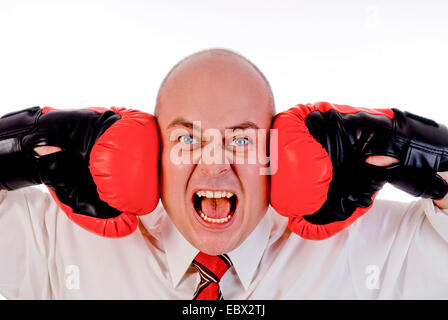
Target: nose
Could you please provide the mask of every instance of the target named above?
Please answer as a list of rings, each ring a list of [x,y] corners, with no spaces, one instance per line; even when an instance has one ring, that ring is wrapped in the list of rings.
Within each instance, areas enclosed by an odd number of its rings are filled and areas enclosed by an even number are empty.
[[[230,167],[230,164],[216,164],[214,163],[210,164],[206,164],[201,161],[198,165],[198,167],[203,174],[210,177],[218,177],[225,174],[225,173],[229,171]]]
[[[225,145],[222,140],[219,136],[215,136],[202,148],[199,162],[198,167],[203,174],[210,177],[215,177],[223,175],[230,170],[231,166],[226,154]]]

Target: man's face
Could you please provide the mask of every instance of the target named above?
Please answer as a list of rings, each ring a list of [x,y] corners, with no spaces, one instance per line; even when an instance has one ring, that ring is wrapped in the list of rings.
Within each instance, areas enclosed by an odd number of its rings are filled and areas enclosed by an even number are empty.
[[[159,96],[159,112],[157,117],[161,138],[161,161],[160,186],[162,202],[168,214],[177,228],[189,242],[198,249],[209,254],[221,254],[235,249],[254,229],[266,212],[269,202],[269,184],[268,175],[262,173],[266,169],[267,143],[273,115],[270,107],[271,97],[267,86],[260,75],[246,62],[239,58],[229,55],[193,57],[175,70],[168,78]]]

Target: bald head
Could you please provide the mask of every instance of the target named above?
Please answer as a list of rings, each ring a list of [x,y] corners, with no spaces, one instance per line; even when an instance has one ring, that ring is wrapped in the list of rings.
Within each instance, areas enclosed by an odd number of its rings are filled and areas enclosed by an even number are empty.
[[[254,94],[258,94],[262,97],[267,97],[266,105],[256,106],[249,106],[256,112],[265,111],[274,117],[275,113],[275,106],[272,91],[268,81],[259,69],[250,61],[244,57],[232,51],[225,49],[208,49],[188,56],[176,64],[168,73],[162,83],[158,93],[154,115],[158,118],[162,109],[170,95],[174,95],[193,98],[194,95],[199,94],[201,90],[212,91],[208,93],[216,93],[217,99],[220,95],[220,90],[222,95],[229,94],[232,86],[239,91],[246,91],[248,95]],[[210,103],[210,111],[212,111],[216,103]]]

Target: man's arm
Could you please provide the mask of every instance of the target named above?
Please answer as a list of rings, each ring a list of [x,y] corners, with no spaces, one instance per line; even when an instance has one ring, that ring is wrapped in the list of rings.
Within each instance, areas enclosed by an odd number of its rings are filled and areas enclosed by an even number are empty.
[[[93,108],[58,110],[51,108],[33,107],[4,115],[0,120],[0,189],[14,190],[33,185],[44,184],[48,187],[51,195],[72,220],[92,232],[109,237],[121,237],[132,233],[138,226],[137,215],[147,214],[154,210],[159,200],[157,178],[158,154],[158,137],[156,121],[152,115],[135,110],[129,110],[122,108]],[[35,149],[44,148],[43,156]]]
[[[272,128],[278,130],[278,139],[271,140],[270,150],[279,150],[278,154],[272,152],[272,164],[281,169],[271,176],[271,204],[276,211],[289,218],[288,226],[294,232],[307,239],[319,240],[327,238],[347,227],[360,217],[370,210],[376,196],[385,183],[389,182],[394,186],[416,197],[428,198],[439,208],[447,208],[446,197],[448,193],[447,179],[436,173],[448,171],[448,127],[426,118],[396,109],[370,109],[321,102],[313,104],[298,105],[275,116]],[[365,162],[368,157],[374,155],[388,156],[397,159],[397,163],[379,165]]]
[[[49,260],[52,245],[50,239],[55,239],[54,228],[57,219],[58,207],[49,194],[35,187],[30,187],[12,191],[0,190],[0,207],[0,294],[8,299],[51,299],[51,289],[48,285],[49,281]]]

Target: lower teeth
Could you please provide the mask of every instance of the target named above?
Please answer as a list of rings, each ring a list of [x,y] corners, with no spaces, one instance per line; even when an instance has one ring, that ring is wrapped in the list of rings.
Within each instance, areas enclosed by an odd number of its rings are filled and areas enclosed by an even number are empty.
[[[201,211],[200,214],[201,218],[206,221],[208,222],[219,223],[225,223],[229,221],[231,219],[232,215],[230,214],[226,217],[224,218],[216,219],[208,217]]]

